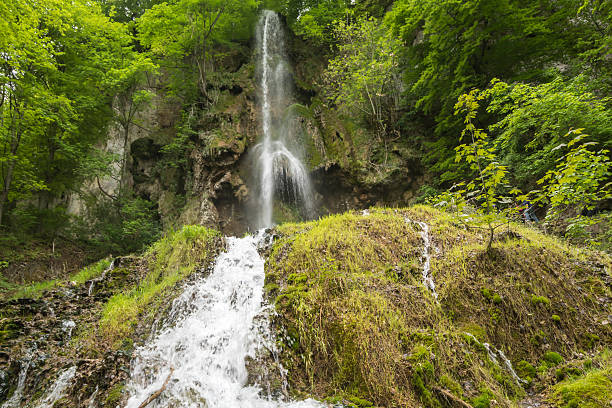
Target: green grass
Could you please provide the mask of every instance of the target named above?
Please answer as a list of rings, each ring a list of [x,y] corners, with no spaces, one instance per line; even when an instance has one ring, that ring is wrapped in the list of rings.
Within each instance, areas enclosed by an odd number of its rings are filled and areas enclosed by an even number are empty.
[[[567,379],[553,386],[552,401],[557,404],[562,408],[597,408],[609,406],[612,399],[612,360],[608,352],[607,359],[604,367],[587,371],[584,375]]]
[[[136,286],[125,290],[111,297],[104,306],[99,324],[99,333],[106,344],[114,348],[118,348],[124,340],[132,335],[134,329],[143,313],[153,314],[163,304],[164,294],[178,282],[187,277],[200,267],[211,261],[216,252],[220,237],[219,233],[201,226],[185,226],[180,230],[169,234],[165,237],[153,244],[143,257],[146,262],[146,274],[140,283]]]
[[[80,285],[87,281],[95,278],[101,276],[104,271],[109,267],[111,263],[111,259],[103,259],[99,261],[82,269],[78,272],[70,277],[68,280],[76,283]]]
[[[105,269],[109,266],[111,261],[108,259],[103,259],[82,269],[68,278],[66,279],[56,279],[33,283],[20,286],[18,285],[12,285],[13,292],[11,295],[11,299],[26,298],[39,299],[44,292],[66,284],[69,282],[75,282],[80,285],[91,279],[101,275]]]

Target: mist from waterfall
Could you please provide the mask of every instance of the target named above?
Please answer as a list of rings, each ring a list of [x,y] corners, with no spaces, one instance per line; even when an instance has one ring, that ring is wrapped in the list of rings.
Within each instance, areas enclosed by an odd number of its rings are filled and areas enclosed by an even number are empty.
[[[314,216],[313,193],[307,169],[301,159],[301,149],[296,142],[290,116],[286,112],[291,103],[291,77],[286,55],[284,32],[280,19],[275,12],[267,10],[262,13],[257,29],[257,47],[259,54],[259,69],[262,139],[253,149],[254,164],[253,197],[253,211],[255,215],[254,223],[256,228],[273,226],[275,201],[280,200],[298,208],[302,216],[306,218]]]

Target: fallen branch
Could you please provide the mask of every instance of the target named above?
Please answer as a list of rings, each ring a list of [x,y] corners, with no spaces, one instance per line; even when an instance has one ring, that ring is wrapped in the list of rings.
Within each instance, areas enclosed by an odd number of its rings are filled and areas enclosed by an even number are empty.
[[[154,400],[160,396],[166,388],[175,368],[171,367],[170,372],[167,377],[162,386],[162,387],[148,397],[138,408],[144,408]]]
[[[434,387],[433,390],[441,394],[446,398],[451,401],[455,403],[459,406],[463,408],[473,408],[473,406],[467,403],[454,395],[449,391],[439,387]]]

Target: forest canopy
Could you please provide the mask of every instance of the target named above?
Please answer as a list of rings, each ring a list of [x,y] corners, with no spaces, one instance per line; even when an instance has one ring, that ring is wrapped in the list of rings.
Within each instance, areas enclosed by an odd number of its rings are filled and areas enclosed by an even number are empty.
[[[419,200],[436,194],[473,176],[473,170],[455,155],[466,123],[455,111],[457,100],[478,88],[481,100],[473,121],[486,132],[499,164],[507,167],[507,182],[524,191],[538,188],[538,180],[555,169],[564,153],[557,146],[570,142],[576,129],[587,135],[587,151],[608,151],[612,142],[611,92],[612,88],[612,2],[608,0],[546,0],[537,2],[518,0],[399,0],[395,1],[347,0],[170,0],[30,1],[6,0],[0,7],[0,226],[53,234],[75,221],[66,211],[66,197],[75,194],[89,197],[91,210],[78,225],[97,225],[106,232],[110,218],[117,238],[141,228],[151,240],[160,228],[154,200],[134,193],[126,181],[130,135],[141,126],[137,118],[157,98],[165,98],[180,106],[181,118],[172,137],[162,148],[164,165],[189,173],[189,151],[198,121],[218,107],[221,91],[235,85],[236,68],[228,69],[227,62],[252,54],[254,27],[261,10],[267,7],[279,12],[297,45],[294,53],[313,56],[310,76],[314,83],[300,86],[313,93],[304,105],[311,116],[331,109],[345,128],[357,127],[371,136],[353,147],[371,152],[369,159],[354,159],[364,172],[393,173],[389,159],[393,144],[414,151],[426,176]],[[118,126],[123,138],[123,152],[117,156],[104,151],[110,130]],[[101,178],[116,179],[121,191],[105,191]],[[101,223],[96,214],[109,209],[115,215]],[[90,185],[101,190],[94,199]],[[610,206],[604,199],[600,208]],[[251,66],[249,75],[257,75]]]

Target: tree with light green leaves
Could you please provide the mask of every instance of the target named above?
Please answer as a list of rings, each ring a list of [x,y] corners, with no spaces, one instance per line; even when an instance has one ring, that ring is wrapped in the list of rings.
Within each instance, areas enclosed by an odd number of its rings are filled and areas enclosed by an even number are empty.
[[[220,45],[230,45],[236,41],[246,41],[251,37],[254,23],[257,17],[256,11],[260,0],[176,0],[156,5],[147,11],[137,22],[140,42],[161,62],[161,67],[174,75],[174,92],[185,95],[191,91],[190,83],[197,84],[197,89],[206,104],[211,105],[215,100],[209,93],[209,78],[215,70],[215,58],[221,55]]]
[[[379,139],[384,138],[388,127],[396,122],[400,103],[402,86],[398,58],[401,43],[390,35],[389,31],[377,20],[372,18],[360,18],[351,22],[335,21],[334,35],[338,45],[336,56],[330,60],[324,75],[325,92],[331,103],[337,105],[342,113],[349,116],[355,116],[356,111],[365,119],[365,124],[373,129]]]
[[[486,230],[488,234],[486,250],[491,251],[495,230],[507,224],[509,217],[518,210],[513,204],[515,197],[522,193],[518,189],[509,187],[508,168],[499,162],[496,147],[492,144],[488,134],[482,129],[477,128],[474,122],[483,96],[477,88],[469,93],[461,96],[455,106],[455,114],[465,113],[465,127],[461,135],[461,141],[468,141],[456,148],[455,160],[459,162],[463,161],[468,164],[471,172],[471,177],[454,185],[451,189],[439,195],[431,200],[435,205],[452,212],[456,215],[457,219],[469,227]]]
[[[602,149],[597,142],[585,140],[590,137],[581,129],[574,129],[567,133],[573,138],[567,143],[563,143],[555,147],[555,150],[568,150],[558,161],[555,168],[548,171],[537,183],[542,186],[540,190],[533,191],[530,195],[534,197],[534,201],[548,206],[546,221],[552,228],[563,223],[566,227],[566,234],[571,237],[578,237],[587,235],[586,228],[601,221],[596,218],[584,215],[595,210],[599,203],[612,198],[612,162],[609,157],[610,151],[606,149]]]
[[[130,63],[133,58],[132,41],[123,25],[111,22],[102,12],[99,5],[84,1],[44,0],[40,1],[20,0],[7,0],[0,4],[0,117],[0,223],[4,221],[7,209],[14,207],[18,201],[35,204],[39,211],[46,211],[57,197],[76,189],[82,180],[78,171],[82,162],[87,160],[95,144],[105,136],[107,127],[112,119],[111,103],[115,90],[110,84],[115,70]]]

